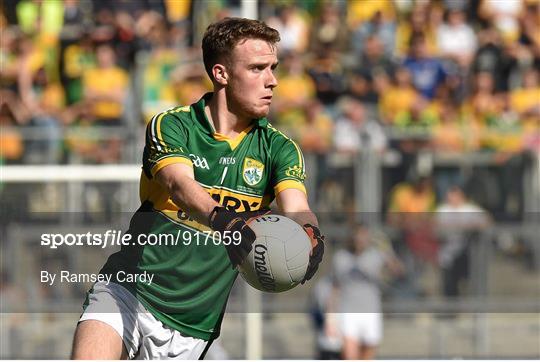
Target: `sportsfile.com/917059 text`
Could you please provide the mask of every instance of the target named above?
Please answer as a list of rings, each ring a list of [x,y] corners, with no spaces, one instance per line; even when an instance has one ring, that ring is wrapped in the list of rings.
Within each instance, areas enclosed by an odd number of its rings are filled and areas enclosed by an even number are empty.
[[[105,248],[108,246],[127,246],[132,245],[147,246],[162,246],[191,245],[202,246],[214,244],[215,245],[240,245],[241,241],[241,233],[238,231],[226,231],[222,233],[214,231],[201,231],[195,232],[183,230],[179,230],[175,233],[143,234],[133,235],[129,233],[124,233],[120,230],[108,230],[103,233],[47,233],[41,234],[40,244],[51,249],[56,249],[62,246],[94,246]]]

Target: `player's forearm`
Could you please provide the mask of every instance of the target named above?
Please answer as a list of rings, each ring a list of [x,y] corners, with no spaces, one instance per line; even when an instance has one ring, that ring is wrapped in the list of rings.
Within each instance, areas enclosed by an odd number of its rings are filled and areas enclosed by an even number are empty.
[[[186,176],[184,176],[172,183],[169,189],[172,200],[192,217],[202,224],[208,225],[208,218],[212,210],[219,205],[197,182]]]
[[[286,189],[279,193],[276,200],[281,212],[286,216],[292,219],[301,225],[310,224],[318,227],[318,221],[316,216],[310,209],[306,194],[299,190],[295,189]]]
[[[318,227],[318,220],[316,216],[311,210],[307,209],[308,210],[300,210],[292,212],[290,212],[284,211],[285,216],[289,217],[295,221],[300,225],[310,224]]]
[[[166,188],[173,202],[193,218],[204,225],[208,225],[208,218],[212,210],[219,205],[193,178],[193,171],[190,166],[182,164],[174,164],[165,167],[156,174],[156,179],[162,186]]]

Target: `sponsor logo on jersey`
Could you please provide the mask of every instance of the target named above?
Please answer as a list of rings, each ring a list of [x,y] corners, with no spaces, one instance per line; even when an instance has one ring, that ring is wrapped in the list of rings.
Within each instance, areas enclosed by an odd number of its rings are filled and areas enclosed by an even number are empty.
[[[261,203],[261,199],[256,197],[246,196],[226,191],[214,190],[210,190],[210,194],[213,199],[229,210],[232,210],[237,212],[246,211],[253,211],[258,210]]]
[[[253,186],[259,183],[262,179],[263,172],[264,168],[264,164],[258,161],[251,158],[245,157],[244,161],[242,173],[244,181],[249,185]]]
[[[275,281],[267,262],[266,254],[268,250],[266,246],[262,244],[257,244],[254,248],[254,261],[256,273],[259,281],[265,290],[270,291],[276,291]]]
[[[210,170],[207,160],[203,157],[192,154],[191,154],[189,155],[192,160],[193,164],[195,167]]]
[[[235,164],[236,162],[236,158],[234,157],[221,157],[219,161],[219,164],[222,165],[228,165]]]

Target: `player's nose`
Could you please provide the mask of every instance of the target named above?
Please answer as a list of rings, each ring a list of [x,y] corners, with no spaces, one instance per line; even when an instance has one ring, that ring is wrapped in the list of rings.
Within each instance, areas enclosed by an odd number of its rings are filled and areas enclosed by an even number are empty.
[[[274,88],[276,87],[278,82],[277,79],[271,69],[268,73],[269,74],[267,78],[266,85],[267,88]]]

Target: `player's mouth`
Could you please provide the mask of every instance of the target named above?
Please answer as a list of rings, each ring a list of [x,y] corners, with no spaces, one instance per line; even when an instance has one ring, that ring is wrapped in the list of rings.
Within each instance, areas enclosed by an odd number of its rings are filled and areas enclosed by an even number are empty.
[[[272,99],[272,96],[270,96],[272,95],[268,96],[261,98],[269,103],[271,103]]]

